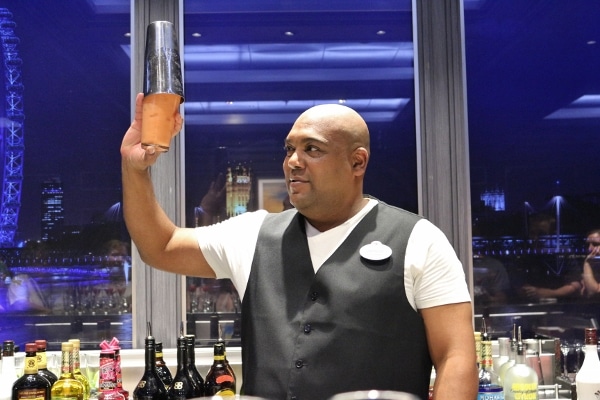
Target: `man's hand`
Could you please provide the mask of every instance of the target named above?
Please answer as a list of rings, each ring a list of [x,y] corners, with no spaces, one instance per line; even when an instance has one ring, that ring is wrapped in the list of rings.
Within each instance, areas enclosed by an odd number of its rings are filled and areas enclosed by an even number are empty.
[[[156,162],[159,154],[152,145],[146,149],[142,148],[141,143],[142,114],[143,110],[143,93],[139,93],[136,97],[135,110],[135,116],[123,139],[121,147],[121,154],[122,160],[134,169],[140,171],[145,170]],[[173,129],[172,136],[174,136],[181,130],[183,123],[183,117],[177,112]]]

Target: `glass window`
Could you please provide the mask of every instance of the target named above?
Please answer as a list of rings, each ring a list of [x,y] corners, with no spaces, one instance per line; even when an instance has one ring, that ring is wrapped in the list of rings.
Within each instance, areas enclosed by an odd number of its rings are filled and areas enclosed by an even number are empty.
[[[372,156],[367,173],[365,192],[391,204],[417,212],[415,109],[414,94],[414,59],[411,2],[399,0],[374,4],[357,1],[340,3],[331,1],[305,2],[294,5],[288,2],[209,4],[186,0],[184,7],[185,80],[186,218],[188,226],[203,225],[223,220],[238,214],[263,208],[276,212],[287,206],[282,169],[284,139],[298,115],[313,105],[332,102],[346,104],[362,114],[370,127]],[[195,323],[197,339],[209,339],[218,334],[216,320],[220,321],[224,336],[230,339],[238,334],[235,323],[240,309],[238,296],[230,282],[187,277],[187,320]],[[220,193],[215,204],[205,198],[212,185]]]
[[[600,17],[600,4],[592,1],[578,0],[574,2],[526,2],[518,0],[466,1],[465,28],[471,175],[475,296],[475,309],[478,317],[489,316],[492,329],[499,334],[507,334],[515,320],[529,334],[583,340],[583,327],[592,326],[592,319],[598,321],[598,295],[582,286],[583,261],[594,247],[586,244],[589,230],[600,228],[600,181],[595,175],[598,157],[598,139],[600,125],[598,72],[600,65],[600,33],[597,22]],[[598,279],[599,266],[595,261],[593,274]]]
[[[124,348],[131,347],[130,281],[130,241],[123,223],[120,210],[121,190],[119,148],[124,130],[130,123],[130,112],[129,5],[82,0],[65,2],[11,1],[6,8],[0,8],[0,34],[2,41],[2,75],[0,118],[3,186],[0,215],[0,246],[2,281],[0,296],[2,340],[11,339],[23,348],[25,342],[46,338],[50,350],[60,350],[60,342],[72,338],[81,338],[83,349],[97,347],[102,340],[117,337]]]

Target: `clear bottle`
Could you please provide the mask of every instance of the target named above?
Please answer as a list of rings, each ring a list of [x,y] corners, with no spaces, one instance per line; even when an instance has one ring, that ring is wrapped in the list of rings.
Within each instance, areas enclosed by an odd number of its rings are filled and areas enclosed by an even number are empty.
[[[223,397],[229,396],[233,397],[236,393],[236,381],[234,377],[227,366],[225,359],[225,347],[223,343],[218,342],[214,344],[214,352],[213,363],[208,372],[205,379],[205,396],[213,396],[217,395]]]
[[[190,371],[194,387],[195,397],[204,396],[204,380],[198,370],[195,364],[195,336],[190,334],[185,335],[187,345],[187,369]]]
[[[73,373],[73,344],[69,342],[63,342],[61,345],[61,373],[58,380],[52,385],[51,392],[51,400],[84,400],[85,389],[82,383],[76,379]]]
[[[155,340],[151,335],[150,325],[148,323],[148,335],[145,340],[145,370],[143,375],[133,392],[133,400],[168,400],[167,389],[156,371]]]
[[[515,364],[506,371],[503,383],[504,397],[507,400],[539,400],[538,387],[539,378],[536,371],[527,364],[526,359],[526,349],[521,337],[521,327],[518,327],[518,333],[517,352]]]
[[[123,394],[117,389],[117,379],[115,365],[115,354],[114,350],[105,349],[100,351],[99,372],[98,395],[98,400],[126,400]]]
[[[15,359],[14,352],[15,348],[14,341],[10,340],[4,340],[2,348],[2,371],[0,375],[0,400],[8,400],[12,398],[12,386],[18,378],[18,377],[15,365]]]
[[[507,370],[511,367],[515,365],[517,350],[516,326],[517,325],[513,325],[513,333],[509,343],[509,359],[505,363],[501,365],[499,371],[497,371],[499,379],[499,383],[504,386],[504,378]]]
[[[82,373],[80,368],[81,364],[80,357],[80,339],[69,339],[69,342],[73,344],[73,374],[77,380],[81,382],[84,387],[84,400],[89,400],[91,392],[91,387],[89,382],[86,376]]]
[[[47,340],[36,340],[35,343],[37,350],[36,355],[37,359],[38,373],[49,381],[51,385],[55,383],[58,379],[56,375],[47,368]]]
[[[488,334],[484,320],[481,338],[481,352],[479,372],[479,382],[478,399],[493,400],[504,400],[503,387],[497,383],[499,382],[498,375],[493,371],[492,350],[492,343]]]
[[[159,376],[165,385],[166,389],[168,390],[173,380],[173,377],[169,369],[164,360],[163,355],[163,346],[161,342],[156,342],[155,349],[156,365],[156,369]]]
[[[50,395],[51,383],[45,378],[38,374],[37,357],[37,347],[35,343],[27,343],[25,347],[25,353],[24,375],[15,382],[12,387],[12,400],[29,400],[33,399],[38,400],[50,400]]]
[[[493,357],[493,369],[498,373],[502,365],[509,360],[510,346],[510,337],[499,337],[497,340],[498,344],[498,348],[499,354],[497,357]]]
[[[168,391],[169,400],[182,400],[196,397],[195,392],[195,388],[191,374],[191,373],[187,368],[188,359],[187,350],[188,352],[187,340],[183,335],[177,338],[177,370],[172,383]]]
[[[600,360],[598,356],[598,349],[597,328],[585,328],[585,357],[581,368],[577,373],[575,378],[577,397],[578,400],[597,400],[600,396]]]

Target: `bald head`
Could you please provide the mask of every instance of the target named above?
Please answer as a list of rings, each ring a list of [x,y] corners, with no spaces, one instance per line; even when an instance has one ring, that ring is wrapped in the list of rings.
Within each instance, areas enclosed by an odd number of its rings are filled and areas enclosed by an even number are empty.
[[[323,133],[328,132],[331,134],[336,134],[345,139],[351,150],[362,147],[370,151],[370,144],[369,133],[367,125],[363,118],[354,110],[346,106],[338,104],[324,104],[312,107],[307,110],[298,117],[296,124],[309,125],[314,129]]]

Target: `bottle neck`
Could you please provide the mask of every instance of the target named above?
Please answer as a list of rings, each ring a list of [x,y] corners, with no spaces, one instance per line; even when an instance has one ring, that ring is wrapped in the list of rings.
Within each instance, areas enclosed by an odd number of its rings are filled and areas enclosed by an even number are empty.
[[[27,375],[34,375],[38,373],[37,359],[35,351],[31,353],[26,353],[24,369],[24,374]]]
[[[62,350],[61,363],[61,377],[64,378],[71,378],[73,377],[73,373],[72,352],[68,350],[64,350],[63,352]]]
[[[583,363],[583,365],[588,364],[600,364],[600,359],[598,356],[598,346],[594,344],[586,344],[585,347],[585,357]]]
[[[2,373],[15,371],[15,360],[14,356],[4,356],[2,359]]]
[[[492,350],[492,345],[491,341],[482,341],[481,346],[481,368],[485,370],[491,370],[492,368],[493,363]]]
[[[182,370],[187,368],[187,355],[185,351],[180,351],[182,352],[178,352],[177,361],[177,368],[178,370]]]
[[[37,363],[38,369],[47,369],[47,354],[45,350],[40,350],[36,353]]]
[[[145,356],[145,366],[147,371],[152,371],[156,369],[156,358],[153,346],[148,346],[146,347]]]

